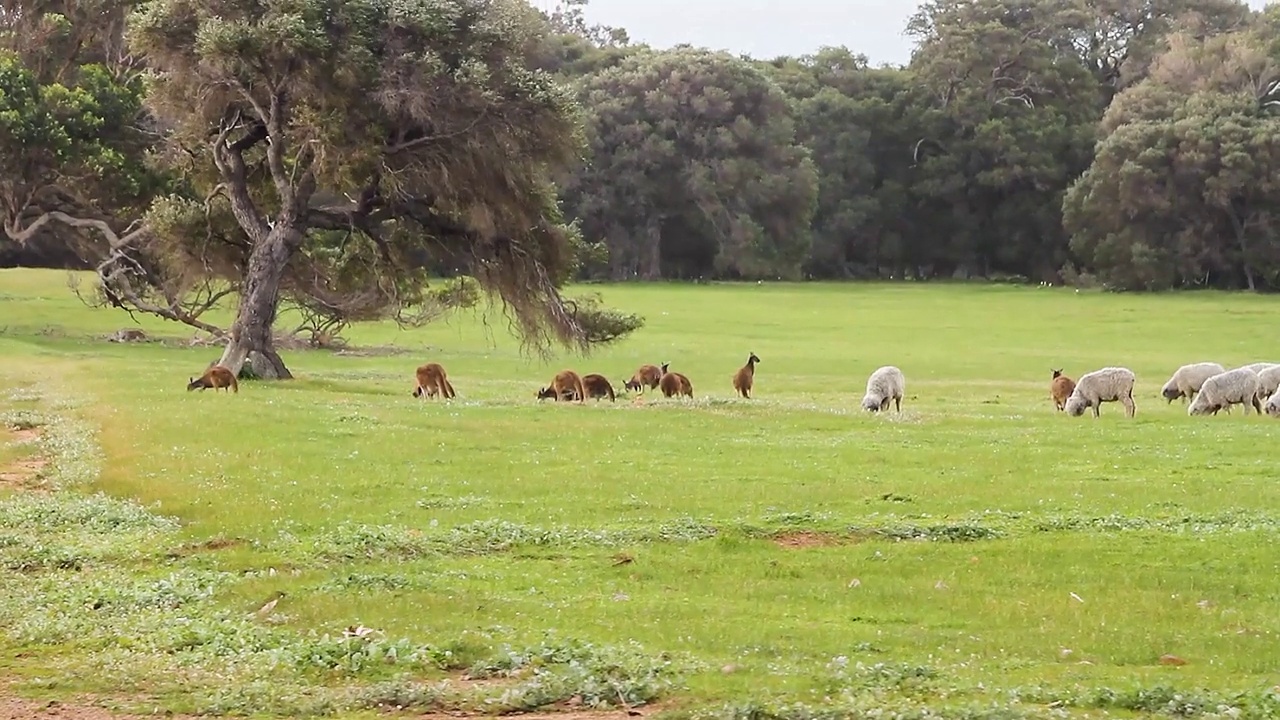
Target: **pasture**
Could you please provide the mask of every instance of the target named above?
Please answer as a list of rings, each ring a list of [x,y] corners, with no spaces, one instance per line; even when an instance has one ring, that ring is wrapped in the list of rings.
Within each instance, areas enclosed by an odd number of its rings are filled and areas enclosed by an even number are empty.
[[[889,284],[593,285],[607,303],[647,318],[640,332],[589,357],[526,358],[499,316],[464,313],[418,331],[371,323],[349,331],[350,352],[285,351],[294,382],[242,382],[239,393],[184,391],[219,351],[183,346],[192,333],[177,324],[140,319],[153,342],[117,345],[101,338],[132,323],[126,314],[82,306],[59,271],[0,270],[0,471],[0,492],[1,672],[7,697],[78,698],[127,710],[371,717],[399,707],[416,713],[635,708],[634,713],[726,718],[896,717],[1002,718],[1114,715],[1280,719],[1280,468],[1274,443],[1279,421],[1240,412],[1195,418],[1159,397],[1160,385],[1183,362],[1280,360],[1275,298],[1205,292],[1156,297],[1003,286]],[[696,398],[538,403],[534,395],[562,367],[607,375],[617,391],[639,364],[667,362],[691,378]],[[1108,402],[1098,419],[1056,413],[1048,394],[1051,367],[1074,377],[1112,363],[1135,370],[1137,418]],[[868,374],[883,363],[900,366],[908,383],[901,413],[866,414],[858,407]],[[411,398],[414,367],[434,359],[447,367],[457,400]],[[736,399],[731,378],[752,351],[759,357],[752,400]]]

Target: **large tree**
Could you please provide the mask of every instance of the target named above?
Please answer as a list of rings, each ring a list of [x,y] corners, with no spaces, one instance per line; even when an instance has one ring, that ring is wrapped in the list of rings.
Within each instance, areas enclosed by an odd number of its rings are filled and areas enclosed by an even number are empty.
[[[668,51],[643,51],[583,80],[582,97],[589,113],[590,161],[567,188],[571,209],[590,239],[602,238],[608,247],[613,278],[711,277],[795,277],[808,252],[810,225],[816,194],[816,173],[808,151],[798,143],[791,109],[784,93],[752,63],[726,54],[683,47]]]
[[[1212,286],[1255,290],[1280,288],[1280,169],[1280,92],[1280,67],[1274,52],[1273,9],[1253,29],[1205,38],[1183,35],[1171,37],[1168,51],[1154,61],[1148,78],[1119,94],[1101,124],[1105,134],[1092,167],[1073,185],[1063,204],[1073,250],[1112,288],[1160,290],[1178,287]]]
[[[573,305],[564,303],[557,288],[574,269],[576,236],[561,219],[552,175],[572,168],[582,149],[577,109],[569,91],[525,62],[547,32],[542,16],[521,0],[443,0],[407,4],[386,0],[212,0],[150,0],[131,18],[130,43],[145,56],[152,72],[148,105],[167,127],[167,160],[183,170],[190,194],[157,200],[147,222],[170,267],[199,260],[206,270],[238,281],[239,304],[221,363],[236,371],[251,352],[262,355],[268,376],[289,377],[271,334],[283,293],[300,289],[309,296],[339,300],[355,291],[413,302],[426,284],[426,274],[412,260],[437,252],[468,259],[467,271],[483,288],[500,296],[525,339],[540,348],[556,341],[581,347],[591,339]]]
[[[5,239],[29,246],[57,244],[96,262],[112,256],[112,249],[102,246],[106,238],[120,239],[116,233],[143,214],[151,196],[161,187],[161,178],[147,166],[146,158],[157,137],[141,104],[144,90],[137,60],[126,51],[123,39],[124,22],[133,3],[120,0],[90,0],[83,2],[55,0],[46,2],[5,2],[0,5],[0,199]]]

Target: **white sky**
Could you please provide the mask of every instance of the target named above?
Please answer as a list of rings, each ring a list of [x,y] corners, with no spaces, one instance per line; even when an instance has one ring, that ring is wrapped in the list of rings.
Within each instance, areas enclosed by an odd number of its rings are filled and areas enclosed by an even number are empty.
[[[844,45],[868,56],[873,66],[881,63],[902,64],[908,62],[912,48],[911,39],[902,34],[907,21],[919,5],[918,0],[591,0],[585,12],[590,21],[626,28],[632,40],[663,49],[683,42],[763,59],[811,52],[824,45]],[[530,0],[536,6],[547,8],[554,4],[551,0]],[[1265,0],[1249,0],[1250,7],[1261,8]]]

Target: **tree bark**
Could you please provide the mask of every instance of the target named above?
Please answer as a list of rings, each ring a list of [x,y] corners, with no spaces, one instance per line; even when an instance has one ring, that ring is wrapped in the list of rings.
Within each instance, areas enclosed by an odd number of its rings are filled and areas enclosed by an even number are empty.
[[[1247,285],[1247,289],[1252,292],[1257,291],[1254,273],[1249,258],[1249,248],[1246,237],[1246,230],[1244,222],[1237,213],[1234,204],[1227,210],[1241,254],[1241,262]]]
[[[292,375],[274,348],[272,331],[278,310],[281,281],[295,245],[292,241],[299,231],[278,224],[251,252],[235,321],[231,327],[230,338],[219,363],[235,374],[239,373],[246,360],[252,352],[260,353],[267,362],[259,364],[259,370],[266,370],[263,379],[292,379]]]

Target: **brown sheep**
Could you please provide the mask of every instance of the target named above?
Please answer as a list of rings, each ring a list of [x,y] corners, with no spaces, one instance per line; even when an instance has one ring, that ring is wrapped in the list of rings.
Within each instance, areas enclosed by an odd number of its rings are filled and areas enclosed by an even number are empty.
[[[666,373],[668,367],[668,363],[663,363],[660,367],[649,364],[642,365],[624,385],[624,388],[629,391],[633,390],[642,392],[645,387],[652,389],[658,388],[659,382],[662,375]]]
[[[664,397],[670,398],[675,395],[686,395],[691,398],[693,397],[692,385],[687,377],[677,372],[666,372],[660,380],[660,387]]]
[[[216,390],[220,388],[228,388],[233,392],[238,393],[238,382],[234,374],[227,368],[218,364],[214,364],[199,378],[189,378],[188,391],[199,389],[201,390],[212,388]]]
[[[736,391],[744,398],[750,398],[750,392],[753,386],[754,376],[754,366],[761,360],[751,351],[747,363],[737,371],[733,378],[733,385]]]
[[[1052,369],[1051,392],[1051,396],[1058,411],[1063,411],[1067,400],[1071,395],[1075,388],[1075,382],[1070,378],[1062,374],[1062,369]]]
[[[582,382],[586,392],[586,397],[599,399],[607,396],[612,402],[616,400],[616,396],[613,388],[611,384],[603,375],[597,374],[589,374],[582,377]]]
[[[585,403],[586,393],[582,379],[574,370],[563,370],[554,376],[551,385],[538,391],[537,396],[539,400],[553,398],[558,402],[562,398]]]
[[[412,394],[415,398],[429,397],[434,398],[438,393],[446,399],[453,399],[456,395],[454,388],[448,380],[444,368],[439,363],[428,363],[417,368],[415,375],[417,384]]]

